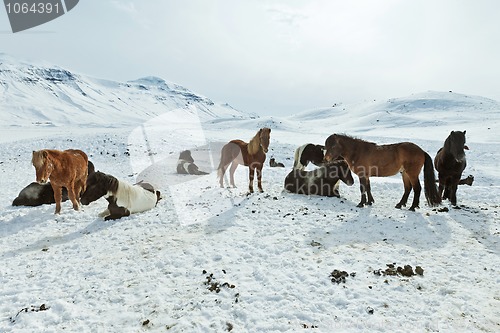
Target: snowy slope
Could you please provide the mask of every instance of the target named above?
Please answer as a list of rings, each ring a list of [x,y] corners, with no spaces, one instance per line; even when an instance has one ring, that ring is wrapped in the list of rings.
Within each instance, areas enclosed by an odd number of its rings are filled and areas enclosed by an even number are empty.
[[[399,98],[393,98],[386,101],[378,101],[362,102],[350,105],[337,105],[333,107],[307,111],[291,116],[289,120],[297,122],[305,121],[318,125],[318,128],[330,127],[338,132],[345,131],[344,128],[362,135],[372,135],[384,129],[384,136],[398,138],[403,131],[407,138],[422,138],[440,140],[443,134],[452,130],[468,130],[468,138],[488,142],[498,142],[498,136],[495,130],[500,128],[500,102],[482,97],[466,95],[452,92],[441,92],[429,91]],[[468,125],[461,129],[460,126],[464,124]],[[434,131],[427,131],[430,127]]]
[[[94,78],[74,73],[68,70],[52,65],[31,63],[17,60],[5,54],[0,54],[0,123],[26,127],[68,126],[91,127],[121,127],[140,122],[174,109],[182,109],[188,112],[193,107],[197,108],[199,117],[204,121],[223,118],[245,118],[249,116],[238,111],[227,104],[218,104],[181,86],[156,77],[147,77],[127,82],[118,82]]]
[[[97,99],[84,107],[98,116],[78,132],[64,128],[78,126],[58,112],[45,112],[45,122],[52,124],[41,133],[30,129],[36,138],[14,139],[8,130],[18,121],[14,113],[2,113],[0,141],[0,169],[2,188],[0,195],[0,259],[0,332],[443,332],[497,332],[500,328],[500,270],[499,141],[493,133],[498,132],[498,102],[452,93],[429,92],[383,102],[369,102],[308,111],[286,118],[271,117],[224,120],[225,115],[202,121],[204,106],[190,108],[189,117],[174,111],[149,116],[124,107],[120,117],[96,112]],[[330,133],[343,132],[378,142],[414,141],[433,156],[451,130],[468,130],[467,174],[475,174],[475,184],[458,190],[458,201],[462,209],[452,209],[446,201],[440,208],[450,208],[447,212],[425,206],[423,196],[417,213],[393,208],[403,192],[400,176],[371,179],[375,205],[360,209],[358,179],[352,188],[341,183],[341,199],[283,193],[283,180],[293,164],[293,152],[298,145],[309,142],[322,143]],[[53,215],[54,205],[30,208],[9,206],[18,192],[35,178],[30,161],[33,149],[70,147],[85,150],[97,168],[132,183],[148,176],[164,194],[156,209],[114,221],[103,221],[97,214],[107,206],[103,198],[75,213],[67,201],[58,217]],[[219,188],[214,170],[218,162],[220,146],[231,139],[249,140],[262,125],[272,127],[269,156],[285,164],[285,168],[263,168],[263,192],[247,196],[247,169],[240,166],[236,172],[236,188]],[[200,177],[174,174],[179,151],[190,147],[199,166],[212,174]],[[154,81],[155,90],[163,84],[151,79],[106,88],[106,94],[141,95],[139,85]],[[13,108],[29,111],[37,108],[26,90],[16,87],[16,99],[5,93]],[[389,265],[423,267],[423,276],[392,275]],[[52,97],[37,92],[41,106],[53,103]],[[349,275],[336,281],[331,275],[336,269]],[[109,123],[123,118],[127,126]]]

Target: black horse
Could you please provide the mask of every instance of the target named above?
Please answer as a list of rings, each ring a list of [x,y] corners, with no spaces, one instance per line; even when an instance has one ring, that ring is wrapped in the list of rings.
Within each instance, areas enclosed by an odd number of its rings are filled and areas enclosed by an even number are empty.
[[[14,200],[12,204],[14,206],[39,206],[45,204],[51,204],[55,203],[54,194],[52,187],[50,182],[42,184],[35,182],[33,182],[21,190],[19,194]],[[94,166],[92,162],[88,161],[88,176],[95,172]],[[68,201],[68,194],[67,189],[63,187],[62,192],[62,201]]]
[[[269,162],[270,167],[284,167],[284,164],[280,162],[276,162],[275,158],[271,158]]]
[[[354,179],[347,163],[343,160],[336,160],[330,163],[320,167],[312,171],[306,171],[298,169],[293,169],[287,176],[284,183],[284,188],[289,192],[308,195],[316,195],[332,197],[340,197],[338,189],[340,180],[350,186],[354,184]]]
[[[464,149],[468,151],[468,147],[465,145],[466,139],[465,137],[466,131],[452,131],[444,143],[443,147],[439,149],[434,160],[434,165],[438,173],[439,189],[439,193],[443,199],[449,199],[452,205],[456,207],[457,201],[456,195],[457,187],[461,182],[461,175],[466,166],[466,158]]]
[[[317,145],[309,143],[301,146],[296,149],[294,159],[294,164],[293,168],[295,169],[304,170],[310,161],[316,166],[320,166],[324,165],[324,157],[325,147],[322,145]]]
[[[182,174],[203,175],[209,174],[207,172],[201,171],[199,170],[197,165],[194,162],[194,160],[191,155],[191,151],[189,150],[185,150],[180,153],[179,159],[177,165],[177,173]]]

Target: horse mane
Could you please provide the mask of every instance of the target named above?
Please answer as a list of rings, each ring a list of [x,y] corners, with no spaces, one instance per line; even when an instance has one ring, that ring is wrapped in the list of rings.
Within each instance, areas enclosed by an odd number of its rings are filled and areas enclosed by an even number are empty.
[[[114,176],[108,175],[107,174],[108,178],[109,186],[109,191],[113,193],[114,194],[116,194],[118,190],[120,181],[116,178]]]
[[[263,129],[260,129],[249,142],[247,148],[249,154],[252,155],[256,154],[259,150],[261,142],[260,141],[260,134],[262,130]]]
[[[337,137],[340,137],[355,141],[355,142],[359,143],[375,145],[376,146],[377,144],[373,142],[368,141],[355,137],[345,134],[336,134]]]
[[[89,174],[89,179],[95,178],[97,183],[99,183],[106,184],[108,192],[108,193],[112,193],[114,196],[118,190],[118,188],[119,180],[113,176],[99,171],[97,171],[90,175]]]

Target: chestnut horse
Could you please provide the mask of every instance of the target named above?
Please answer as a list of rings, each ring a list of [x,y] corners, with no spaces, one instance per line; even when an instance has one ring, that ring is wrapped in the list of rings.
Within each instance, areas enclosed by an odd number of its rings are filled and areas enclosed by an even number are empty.
[[[439,193],[443,200],[444,199],[448,198],[452,205],[456,207],[456,197],[457,187],[461,182],[466,183],[460,179],[463,171],[467,164],[464,149],[468,151],[468,147],[465,145],[466,139],[465,137],[466,131],[452,131],[445,141],[443,147],[438,150],[434,160],[434,164],[438,172],[439,188]]]
[[[419,178],[420,170],[424,167],[424,188],[427,201],[430,206],[437,206],[441,200],[435,184],[436,180],[431,157],[418,146],[412,143],[407,142],[385,145],[379,145],[344,135],[334,134],[327,138],[325,145],[326,150],[325,160],[330,161],[342,156],[348,164],[351,170],[358,175],[360,183],[361,200],[357,207],[362,207],[366,204],[371,205],[374,201],[371,191],[369,176],[381,177],[392,176],[401,171],[404,187],[404,193],[396,208],[400,208],[406,205],[409,195],[413,188],[414,194],[413,200],[410,210],[414,211],[419,205],[421,189]]]
[[[46,150],[33,151],[32,158],[32,163],[36,171],[36,181],[42,184],[46,183],[49,179],[54,193],[54,197],[56,205],[55,214],[59,214],[61,209],[62,193],[62,188],[65,187],[68,192],[68,196],[72,203],[74,210],[79,210],[79,196],[85,191],[88,172],[88,156],[81,150],[70,149],[62,151],[45,149]]]
[[[218,168],[218,175],[221,187],[223,187],[223,178],[226,170],[229,164],[232,163],[230,169],[230,185],[235,187],[234,180],[234,173],[238,165],[241,164],[249,167],[249,192],[253,194],[253,183],[255,170],[257,174],[259,192],[263,192],[261,182],[262,170],[270,142],[270,128],[261,128],[250,141],[249,144],[241,140],[233,140],[222,147],[221,154],[221,159]]]

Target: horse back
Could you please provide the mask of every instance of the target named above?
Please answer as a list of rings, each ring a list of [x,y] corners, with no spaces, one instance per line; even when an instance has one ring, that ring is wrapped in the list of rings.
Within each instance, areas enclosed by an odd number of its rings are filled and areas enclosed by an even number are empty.
[[[399,143],[382,145],[367,145],[355,153],[356,158],[346,158],[351,170],[359,176],[373,176],[382,177],[391,176],[403,171],[414,173],[419,173],[425,161],[425,152],[417,145],[410,142],[403,142]]]
[[[248,152],[248,144],[242,140],[236,139],[232,140],[223,147],[222,154],[222,159],[226,162],[225,164],[229,163],[234,160],[238,157],[237,163],[247,166],[248,164],[249,155]],[[241,161],[241,157],[242,159],[244,161]]]
[[[80,158],[81,157],[88,169],[88,158],[87,154],[80,150],[76,149],[68,149],[63,152],[69,154],[69,156],[74,156],[72,157],[76,160],[79,160]]]
[[[127,208],[131,213],[137,213],[145,211],[151,209],[155,207],[159,199],[158,193],[150,191],[139,184],[131,185],[124,181],[119,181],[117,192],[113,195],[116,197],[116,203],[118,206]]]

